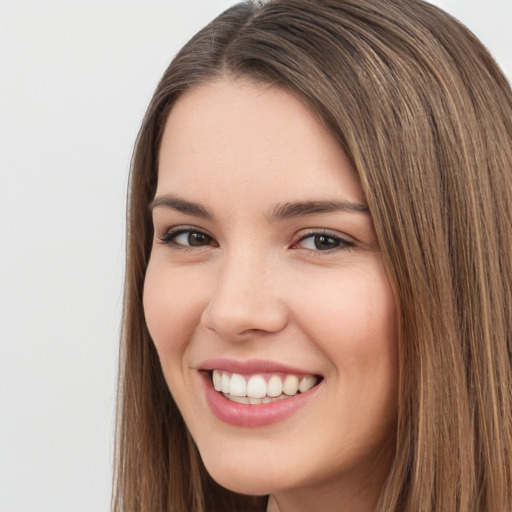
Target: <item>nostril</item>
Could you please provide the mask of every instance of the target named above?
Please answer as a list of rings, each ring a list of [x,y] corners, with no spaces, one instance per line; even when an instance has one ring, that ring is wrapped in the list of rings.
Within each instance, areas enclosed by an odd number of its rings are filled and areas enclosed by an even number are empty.
[[[208,331],[216,333],[226,340],[233,341],[243,341],[262,334],[279,332],[288,324],[288,311],[276,298],[274,293],[271,297],[265,296],[265,292],[257,289],[247,290],[248,285],[239,281],[235,283],[232,275],[220,283],[202,313],[201,322]]]

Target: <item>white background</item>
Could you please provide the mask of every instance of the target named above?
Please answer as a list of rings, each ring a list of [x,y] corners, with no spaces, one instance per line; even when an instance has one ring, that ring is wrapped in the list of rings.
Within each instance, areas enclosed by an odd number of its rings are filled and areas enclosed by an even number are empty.
[[[122,296],[125,191],[131,150],[143,113],[159,78],[174,53],[201,27],[234,0],[110,0],[81,2],[77,0],[0,0],[0,512],[106,512],[109,508],[112,456],[112,433],[115,402],[116,360]],[[511,79],[512,73],[512,0],[439,0],[435,2],[463,21],[486,43]]]

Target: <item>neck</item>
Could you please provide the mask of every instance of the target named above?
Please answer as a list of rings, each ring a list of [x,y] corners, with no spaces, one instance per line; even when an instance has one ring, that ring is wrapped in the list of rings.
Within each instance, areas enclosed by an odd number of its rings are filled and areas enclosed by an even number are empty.
[[[324,482],[320,485],[278,491],[270,496],[267,507],[266,512],[309,512],[313,510],[318,510],[324,512],[374,512],[389,470],[389,466],[384,467],[377,465],[369,471],[359,475],[350,474],[350,478],[338,478],[330,482]]]
[[[374,512],[377,501],[374,496],[361,495],[349,500],[338,499],[334,500],[326,500],[325,496],[316,498],[309,496],[301,500],[297,496],[293,497],[280,494],[278,495],[270,495],[267,507],[266,512],[310,512],[313,510],[320,510],[324,512]]]

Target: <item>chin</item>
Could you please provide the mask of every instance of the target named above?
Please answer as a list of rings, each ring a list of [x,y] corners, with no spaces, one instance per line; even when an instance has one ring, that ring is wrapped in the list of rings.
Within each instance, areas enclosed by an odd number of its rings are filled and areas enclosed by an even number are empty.
[[[276,492],[277,489],[282,488],[280,484],[284,485],[275,474],[262,471],[260,467],[250,464],[242,468],[238,466],[232,465],[227,461],[218,461],[212,464],[205,462],[206,469],[210,476],[221,486],[231,491],[241,494],[256,496],[264,496]]]

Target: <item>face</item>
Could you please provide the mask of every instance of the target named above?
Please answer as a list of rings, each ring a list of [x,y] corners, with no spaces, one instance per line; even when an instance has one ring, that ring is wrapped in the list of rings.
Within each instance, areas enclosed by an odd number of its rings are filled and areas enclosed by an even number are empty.
[[[278,88],[242,80],[230,81],[226,78],[193,88],[178,100],[167,120],[159,157],[158,186],[152,209],[155,235],[144,288],[145,316],[170,390],[213,478],[229,489],[248,494],[277,494],[306,489],[310,492],[330,487],[332,492],[350,482],[369,488],[373,481],[381,483],[389,462],[389,450],[396,420],[397,374],[397,338],[394,300],[360,184],[346,157],[332,136],[296,97]]]

